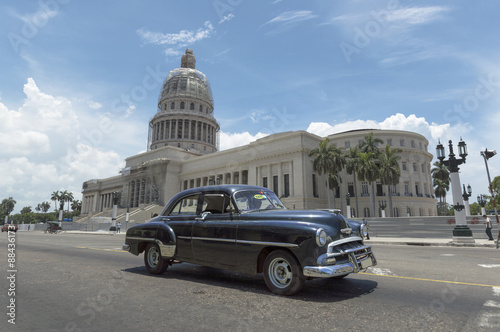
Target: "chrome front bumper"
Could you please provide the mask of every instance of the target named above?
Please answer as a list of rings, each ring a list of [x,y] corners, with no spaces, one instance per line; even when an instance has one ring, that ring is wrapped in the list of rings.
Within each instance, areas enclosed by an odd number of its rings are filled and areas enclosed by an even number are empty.
[[[318,266],[305,266],[303,269],[303,273],[305,277],[327,278],[346,275],[352,273],[356,273],[369,267],[377,264],[376,258],[371,250],[371,246],[367,245],[363,245],[358,242],[361,238],[353,238],[349,239],[344,239],[329,244],[328,253],[321,255],[317,260]],[[321,262],[329,258],[340,258],[344,256],[344,262],[332,265],[321,265]],[[345,262],[345,258],[347,256],[349,262]]]

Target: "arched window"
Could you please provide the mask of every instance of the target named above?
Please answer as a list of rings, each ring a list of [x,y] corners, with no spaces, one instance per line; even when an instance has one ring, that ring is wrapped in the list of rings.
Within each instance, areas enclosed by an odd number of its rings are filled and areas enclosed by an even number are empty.
[[[202,112],[203,110],[203,108],[201,104],[199,107],[199,112]]]
[[[167,104],[164,105],[164,110],[167,110]]]
[[[194,103],[191,103],[190,106],[190,110],[194,110],[195,108],[195,107]]]
[[[185,103],[182,101],[180,105],[180,109],[185,109]]]
[[[370,217],[370,208],[366,207],[364,209],[364,217]]]
[[[175,104],[173,101],[171,104],[171,109],[175,109]]]

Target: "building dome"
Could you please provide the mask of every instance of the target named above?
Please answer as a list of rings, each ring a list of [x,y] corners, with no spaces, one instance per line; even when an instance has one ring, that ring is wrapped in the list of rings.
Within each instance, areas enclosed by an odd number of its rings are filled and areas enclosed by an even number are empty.
[[[220,128],[213,114],[213,99],[210,84],[205,75],[201,72],[195,69],[196,60],[192,50],[188,49],[181,58],[181,67],[171,71],[165,80],[158,101],[158,111],[150,122],[150,133],[147,148],[152,150],[169,145],[201,153],[211,153],[218,150],[218,133]]]

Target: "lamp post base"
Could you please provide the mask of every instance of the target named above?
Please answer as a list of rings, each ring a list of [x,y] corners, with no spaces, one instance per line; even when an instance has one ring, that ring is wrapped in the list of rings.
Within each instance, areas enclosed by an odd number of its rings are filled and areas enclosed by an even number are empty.
[[[472,231],[470,229],[467,225],[457,225],[453,230],[453,242],[456,243],[475,243],[475,241],[472,235]]]

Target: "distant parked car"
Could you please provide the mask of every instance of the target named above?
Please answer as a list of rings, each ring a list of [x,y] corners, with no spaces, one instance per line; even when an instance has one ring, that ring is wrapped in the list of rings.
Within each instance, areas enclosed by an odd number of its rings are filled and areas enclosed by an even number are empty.
[[[18,228],[18,226],[14,224],[4,224],[1,229],[2,232],[9,231],[17,232]]]
[[[307,278],[341,278],[377,264],[370,245],[363,244],[363,227],[353,230],[341,214],[322,211],[309,211],[287,210],[283,204],[271,190],[262,187],[242,185],[222,185],[188,189],[174,196],[166,206],[160,215],[149,222],[131,227],[127,231],[123,249],[135,255],[144,254],[144,260],[147,271],[153,274],[161,274],[173,263],[185,262],[251,274],[262,273],[267,286],[272,292],[282,295],[290,295],[299,291]]]

